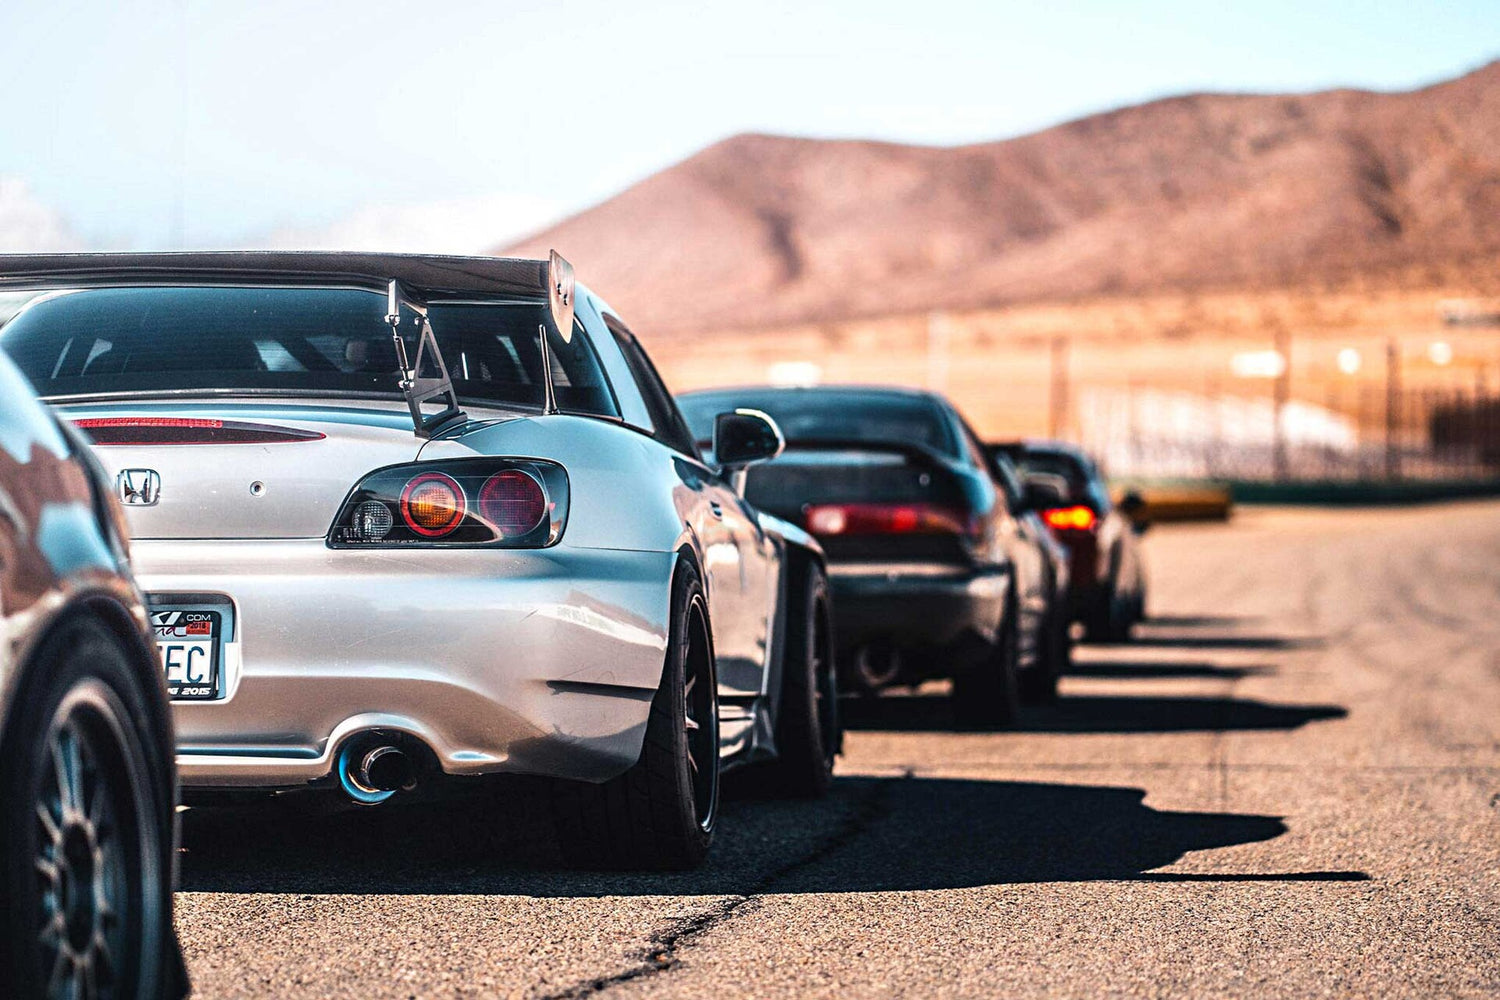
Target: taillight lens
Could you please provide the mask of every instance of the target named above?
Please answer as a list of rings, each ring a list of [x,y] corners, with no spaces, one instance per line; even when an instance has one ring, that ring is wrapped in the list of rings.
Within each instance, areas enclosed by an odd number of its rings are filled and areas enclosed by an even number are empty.
[[[1095,526],[1097,518],[1093,510],[1087,506],[1077,505],[1069,507],[1048,510],[1043,513],[1044,520],[1049,527],[1060,530],[1091,530]]]
[[[809,505],[805,510],[805,525],[813,535],[941,534],[972,535],[978,532],[978,519],[954,507],[924,503],[892,504],[876,503]]]
[[[461,523],[467,511],[467,505],[462,488],[452,477],[440,472],[429,472],[414,477],[407,482],[400,499],[400,512],[407,526],[419,535],[435,538],[449,534]]]
[[[505,459],[464,459],[420,463],[377,470],[357,485],[345,502],[326,539],[331,547],[467,546],[474,547],[539,548],[557,543],[565,526],[569,502],[568,478],[560,464],[536,460]]]
[[[531,475],[521,470],[505,470],[489,477],[480,489],[478,503],[480,516],[492,526],[503,537],[518,537],[533,531],[540,523],[546,512],[546,495],[541,483]]]

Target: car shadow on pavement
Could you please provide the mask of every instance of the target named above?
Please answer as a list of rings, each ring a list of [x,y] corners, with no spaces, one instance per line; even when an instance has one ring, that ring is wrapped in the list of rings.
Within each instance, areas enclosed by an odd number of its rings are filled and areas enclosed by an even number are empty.
[[[475,800],[364,810],[314,818],[269,805],[189,811],[185,816],[181,881],[183,890],[238,893],[502,894],[553,897],[615,895],[734,895],[948,889],[1026,882],[1110,880],[1173,881],[1311,881],[1364,879],[1362,872],[1265,872],[1238,859],[1219,871],[1210,858],[1194,858],[1200,873],[1153,873],[1187,854],[1278,838],[1287,828],[1277,816],[1159,810],[1146,805],[1140,788],[907,777],[840,777],[827,799],[814,802],[734,796],[725,803],[719,837],[707,866],[693,872],[619,873],[565,870],[552,852],[550,815],[542,802],[498,794],[483,809]]]
[[[1346,717],[1348,711],[1340,706],[1276,704],[1250,699],[1226,697],[1099,695],[1064,695],[1053,705],[1024,709],[1018,724],[1008,731],[1036,733],[1150,733],[1291,730],[1312,722]],[[959,731],[965,729],[954,718],[950,700],[946,695],[920,694],[845,701],[842,721],[849,730],[896,731]]]
[[[1152,614],[1143,623],[1148,626],[1193,628],[1191,627],[1209,627],[1220,628],[1233,627],[1262,620],[1254,616],[1222,615],[1164,615]]]
[[[1274,674],[1277,668],[1268,665],[1226,666],[1203,661],[1186,662],[1132,661],[1104,661],[1098,662],[1074,663],[1068,670],[1069,676],[1116,679],[1160,679],[1167,678],[1237,680],[1252,676],[1264,676]]]
[[[1276,636],[1208,634],[1203,635],[1185,634],[1159,635],[1149,631],[1138,631],[1126,643],[1114,644],[1115,648],[1124,647],[1153,648],[1174,648],[1216,650],[1257,650],[1276,651],[1320,648],[1324,640],[1314,637],[1299,638]]]

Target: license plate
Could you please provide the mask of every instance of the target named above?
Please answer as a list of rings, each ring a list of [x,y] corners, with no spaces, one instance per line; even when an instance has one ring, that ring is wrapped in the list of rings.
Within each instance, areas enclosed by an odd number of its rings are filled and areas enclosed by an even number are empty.
[[[218,690],[223,632],[223,616],[219,611],[154,606],[150,614],[166,679],[169,697],[176,700],[203,700],[216,698]]]

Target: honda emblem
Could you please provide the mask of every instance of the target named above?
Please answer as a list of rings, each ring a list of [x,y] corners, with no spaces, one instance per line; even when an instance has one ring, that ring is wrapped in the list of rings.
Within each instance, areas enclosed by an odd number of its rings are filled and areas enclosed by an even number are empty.
[[[155,470],[145,469],[125,469],[118,474],[116,483],[118,499],[125,505],[144,506],[153,506],[159,502],[161,484],[159,475]]]

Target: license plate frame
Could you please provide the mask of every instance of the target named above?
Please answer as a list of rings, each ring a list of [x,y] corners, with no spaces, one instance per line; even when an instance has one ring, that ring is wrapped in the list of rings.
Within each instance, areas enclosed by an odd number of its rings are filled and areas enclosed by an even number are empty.
[[[150,617],[169,697],[173,701],[209,701],[221,697],[229,617],[222,608],[182,602],[161,601],[151,603]]]

